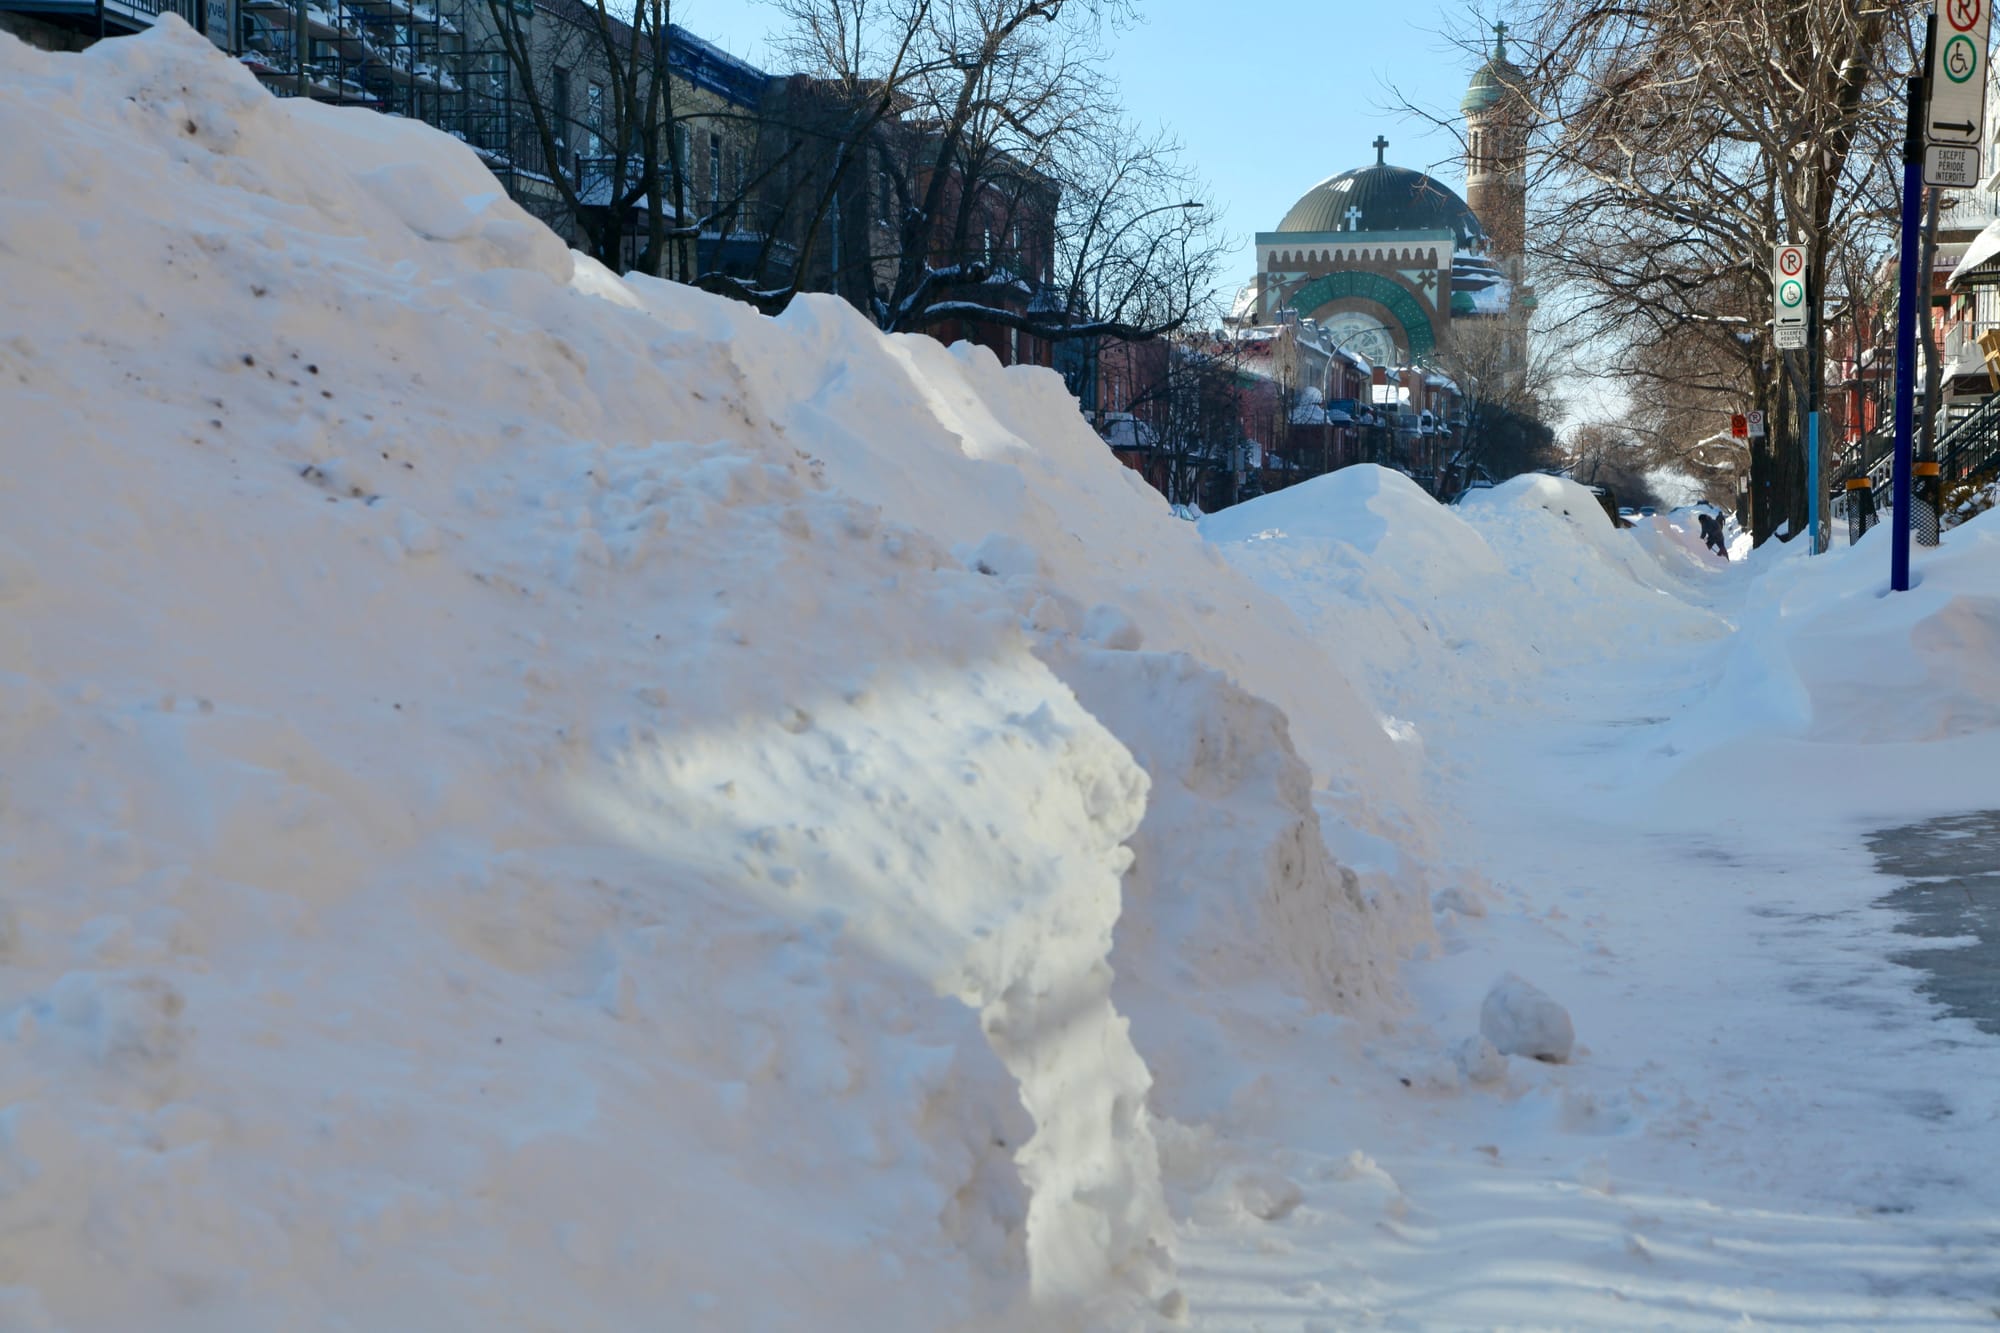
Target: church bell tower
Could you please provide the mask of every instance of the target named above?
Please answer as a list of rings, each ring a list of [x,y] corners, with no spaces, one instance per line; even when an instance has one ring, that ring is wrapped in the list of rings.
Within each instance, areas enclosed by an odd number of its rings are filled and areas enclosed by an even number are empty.
[[[1490,255],[1513,284],[1524,282],[1523,257],[1525,246],[1526,154],[1531,115],[1525,93],[1526,75],[1507,57],[1506,23],[1496,23],[1492,55],[1473,77],[1460,109],[1466,118],[1466,199],[1489,234]]]
[[[1495,23],[1492,53],[1472,78],[1460,109],[1466,117],[1466,198],[1488,237],[1487,257],[1509,284],[1504,310],[1497,315],[1497,376],[1488,389],[1518,399],[1527,386],[1529,365],[1529,316],[1536,304],[1526,273],[1526,163],[1528,139],[1533,120],[1525,73],[1508,58],[1505,22]]]

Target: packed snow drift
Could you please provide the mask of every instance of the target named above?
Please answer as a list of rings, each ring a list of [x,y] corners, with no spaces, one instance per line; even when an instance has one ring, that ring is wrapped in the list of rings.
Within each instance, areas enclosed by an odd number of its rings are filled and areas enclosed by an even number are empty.
[[[1114,460],[1054,375],[920,337],[885,337],[836,300],[805,296],[782,317],[592,264],[518,210],[464,144],[404,120],[279,99],[171,17],[146,35],[60,56],[0,47],[0,1232],[0,1329],[470,1328],[1008,1330],[1794,1322],[1950,1325],[1990,1307],[2000,1191],[1964,1164],[1995,1158],[1991,1051],[1965,1035],[1912,1040],[1936,1015],[1890,962],[1864,820],[2000,799],[2000,542],[1989,514],[1919,558],[1919,590],[1886,600],[1877,548],[1723,562],[1672,517],[1617,531],[1582,486],[1522,477],[1446,509],[1397,472],[1358,466],[1188,524]],[[1891,798],[1835,781],[1853,770],[1894,777]]]
[[[1396,954],[1429,932],[1415,767],[1301,624],[1236,573],[1101,448],[1055,377],[921,338],[884,338],[840,303],[807,297],[781,322],[677,286],[605,273],[517,210],[463,144],[407,121],[269,97],[248,74],[172,19],[143,37],[50,57],[0,35],[0,362],[7,464],[0,485],[0,823],[6,880],[0,1169],[8,1327],[705,1327],[1102,1328],[1180,1316],[1146,1063],[1188,1070],[1191,1038],[1158,1012],[1194,972],[1215,989],[1273,988],[1303,1010],[1365,1012],[1394,998]],[[1113,985],[1130,986],[1154,1005],[1136,1047]]]

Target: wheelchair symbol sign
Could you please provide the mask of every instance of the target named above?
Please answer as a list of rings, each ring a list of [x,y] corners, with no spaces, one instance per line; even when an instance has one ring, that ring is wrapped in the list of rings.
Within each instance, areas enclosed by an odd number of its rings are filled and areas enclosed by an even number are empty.
[[[1954,83],[1966,83],[1977,70],[1978,56],[1971,40],[1963,35],[1956,35],[1948,41],[1943,58],[1943,65],[1946,76]]]

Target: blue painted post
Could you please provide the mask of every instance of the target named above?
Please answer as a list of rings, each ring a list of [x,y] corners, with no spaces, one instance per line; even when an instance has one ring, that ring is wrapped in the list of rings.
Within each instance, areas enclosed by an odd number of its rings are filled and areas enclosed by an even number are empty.
[[[1909,590],[1914,375],[1916,371],[1915,333],[1921,227],[1923,78],[1909,79],[1902,205],[1897,338],[1896,349],[1897,371],[1891,548],[1891,590]]]
[[[1816,404],[1808,417],[1808,516],[1810,536],[1809,553],[1815,555],[1822,553],[1819,515],[1821,500],[1821,490],[1819,474],[1819,414]]]

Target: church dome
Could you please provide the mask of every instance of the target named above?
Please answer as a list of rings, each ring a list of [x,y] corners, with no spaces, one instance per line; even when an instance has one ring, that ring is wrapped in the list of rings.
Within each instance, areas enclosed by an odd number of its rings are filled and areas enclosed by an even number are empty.
[[[1490,57],[1473,76],[1461,105],[1462,114],[1472,115],[1489,109],[1499,103],[1510,91],[1516,93],[1526,85],[1526,75],[1508,57],[1505,37],[1507,24],[1502,22],[1495,25],[1495,43]]]
[[[1482,249],[1486,236],[1477,216],[1456,192],[1424,173],[1379,162],[1376,165],[1345,172],[1322,181],[1298,200],[1278,225],[1277,232],[1366,232],[1451,230],[1461,251]],[[1378,157],[1387,144],[1378,138]]]

